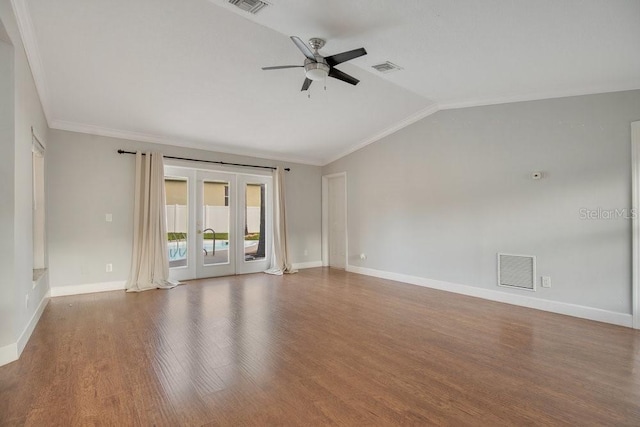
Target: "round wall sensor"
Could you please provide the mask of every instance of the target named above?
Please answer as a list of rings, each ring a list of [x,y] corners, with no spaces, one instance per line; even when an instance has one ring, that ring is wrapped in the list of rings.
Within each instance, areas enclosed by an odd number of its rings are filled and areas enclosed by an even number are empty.
[[[532,172],[531,175],[531,179],[536,180],[538,180],[542,178],[543,177],[543,173],[541,172]]]

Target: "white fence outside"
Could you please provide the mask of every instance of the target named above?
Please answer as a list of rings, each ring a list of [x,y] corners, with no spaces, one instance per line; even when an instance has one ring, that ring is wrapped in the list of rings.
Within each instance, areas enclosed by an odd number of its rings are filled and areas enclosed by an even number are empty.
[[[212,206],[206,205],[204,214],[205,224],[204,228],[211,228],[217,233],[229,233],[229,207],[225,206]],[[167,231],[177,233],[188,233],[188,213],[187,206],[183,205],[166,205]],[[259,233],[260,229],[260,207],[247,207],[247,227],[249,233]]]
[[[254,233],[260,233],[260,207],[247,207],[247,213],[246,211],[248,232],[253,234]]]
[[[187,206],[183,205],[166,205],[166,210],[167,232],[172,233],[187,233],[188,215]]]

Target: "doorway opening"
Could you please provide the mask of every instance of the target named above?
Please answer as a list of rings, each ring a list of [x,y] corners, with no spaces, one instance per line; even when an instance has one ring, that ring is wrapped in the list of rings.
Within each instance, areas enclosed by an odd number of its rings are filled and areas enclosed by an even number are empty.
[[[322,181],[322,235],[323,247],[322,251],[323,265],[340,269],[347,269],[348,265],[348,244],[347,221],[347,201],[346,172],[323,176]]]

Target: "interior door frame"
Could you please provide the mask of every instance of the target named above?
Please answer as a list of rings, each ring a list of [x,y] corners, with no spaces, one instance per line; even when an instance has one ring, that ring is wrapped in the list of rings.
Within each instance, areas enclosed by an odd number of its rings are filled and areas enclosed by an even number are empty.
[[[344,179],[344,214],[345,222],[344,226],[345,232],[345,270],[349,270],[349,265],[348,261],[349,257],[348,228],[348,224],[347,193],[348,189],[347,180],[347,174],[346,171],[322,176],[322,259],[322,266],[329,266],[329,202],[328,198],[329,194],[329,180],[334,178],[343,177]]]
[[[638,216],[640,213],[640,121],[631,122],[632,167],[632,210],[631,214],[632,218],[632,316],[633,328],[640,329],[640,219]]]

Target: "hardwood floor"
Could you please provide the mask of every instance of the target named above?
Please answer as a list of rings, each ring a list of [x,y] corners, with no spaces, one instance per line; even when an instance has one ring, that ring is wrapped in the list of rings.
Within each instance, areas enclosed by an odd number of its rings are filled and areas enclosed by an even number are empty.
[[[281,277],[260,274],[195,281],[171,290],[130,294],[114,292],[51,299],[20,360],[0,368],[0,425],[66,426],[71,425],[261,425],[640,425],[640,333],[634,330],[338,271],[319,268]]]

